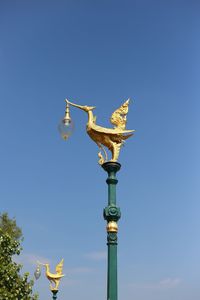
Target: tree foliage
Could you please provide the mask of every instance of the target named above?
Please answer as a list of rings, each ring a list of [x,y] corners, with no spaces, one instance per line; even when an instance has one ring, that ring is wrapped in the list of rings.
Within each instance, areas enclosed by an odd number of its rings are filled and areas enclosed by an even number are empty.
[[[17,225],[15,219],[11,220],[6,213],[0,215],[0,300],[34,300],[38,299],[36,295],[33,295],[32,289],[33,285],[33,281],[29,281],[28,276],[28,272],[22,275],[21,272],[22,265],[16,263],[13,259],[13,255],[19,255],[22,249],[20,244],[21,242],[22,233],[21,229]]]
[[[22,238],[22,230],[17,226],[16,221],[15,219],[11,219],[9,218],[7,213],[2,213],[0,216],[0,229],[1,229],[3,233],[7,233],[10,237],[16,240],[20,240],[18,239]]]

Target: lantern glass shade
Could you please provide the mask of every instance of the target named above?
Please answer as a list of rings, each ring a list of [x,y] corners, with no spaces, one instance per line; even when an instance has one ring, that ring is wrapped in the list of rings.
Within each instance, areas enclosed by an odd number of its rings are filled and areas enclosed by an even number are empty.
[[[35,278],[36,280],[40,278],[39,277],[41,276],[41,271],[39,266],[38,266],[34,273]]]
[[[71,118],[64,118],[64,120],[63,118],[59,124],[58,129],[61,136],[66,142],[73,132],[74,128],[74,126],[73,122]]]

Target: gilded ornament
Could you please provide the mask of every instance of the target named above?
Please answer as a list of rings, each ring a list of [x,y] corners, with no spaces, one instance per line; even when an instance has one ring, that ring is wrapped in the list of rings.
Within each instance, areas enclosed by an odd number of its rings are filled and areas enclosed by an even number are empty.
[[[91,139],[97,144],[100,150],[98,154],[99,158],[99,164],[101,165],[108,161],[108,156],[104,146],[111,151],[112,157],[110,161],[115,162],[117,161],[119,156],[120,150],[122,146],[125,142],[125,140],[132,136],[135,130],[126,130],[127,116],[129,104],[129,99],[122,104],[118,109],[114,111],[110,119],[111,122],[114,126],[114,128],[107,128],[100,126],[96,124],[96,117],[94,116],[92,111],[96,108],[92,106],[82,106],[71,102],[66,99],[67,105],[71,105],[80,109],[84,111],[88,114],[88,121],[86,126],[86,130]]]
[[[107,229],[107,232],[118,232],[118,226],[117,222],[113,221],[109,221],[111,222],[108,222],[106,229]]]
[[[61,278],[65,276],[62,272],[63,268],[64,260],[63,258],[58,265],[57,263],[56,269],[56,273],[51,273],[50,270],[49,264],[45,264],[38,262],[38,264],[45,266],[46,270],[46,276],[47,278],[50,282],[50,287],[51,291],[57,291],[58,289]]]

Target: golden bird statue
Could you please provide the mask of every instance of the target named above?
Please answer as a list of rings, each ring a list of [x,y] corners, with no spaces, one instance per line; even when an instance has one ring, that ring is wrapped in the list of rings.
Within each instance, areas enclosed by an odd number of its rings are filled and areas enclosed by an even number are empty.
[[[64,259],[63,259],[57,264],[56,269],[56,273],[52,273],[50,272],[50,268],[48,263],[44,264],[39,262],[37,262],[41,265],[45,266],[46,270],[46,276],[47,278],[50,282],[50,287],[51,291],[56,291],[58,290],[59,282],[60,284],[60,279],[65,276],[62,272],[64,261]],[[54,284],[54,286],[51,285]]]
[[[135,130],[126,130],[127,116],[129,104],[129,99],[122,104],[117,110],[115,110],[111,116],[110,121],[114,126],[114,128],[107,128],[100,126],[96,124],[96,116],[94,116],[92,111],[96,108],[92,106],[82,106],[71,102],[66,99],[67,104],[78,108],[84,111],[88,114],[88,121],[86,126],[86,130],[91,139],[97,144],[101,151],[98,154],[99,158],[99,164],[101,165],[108,160],[108,156],[104,146],[110,150],[112,154],[112,158],[110,161],[116,162],[118,159],[121,147],[124,144],[125,140],[132,136]],[[104,155],[102,155],[101,150],[103,151]]]

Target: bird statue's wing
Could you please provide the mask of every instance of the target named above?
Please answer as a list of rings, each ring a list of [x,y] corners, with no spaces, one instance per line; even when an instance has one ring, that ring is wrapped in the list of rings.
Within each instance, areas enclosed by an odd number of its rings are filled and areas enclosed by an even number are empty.
[[[129,101],[129,99],[123,103],[117,110],[115,110],[111,116],[110,121],[114,126],[115,124],[115,128],[119,129],[124,130],[126,126],[126,120],[127,122],[126,116],[128,112],[128,107],[130,99]]]
[[[56,273],[61,275],[62,273],[63,266],[64,262],[64,259],[62,259],[58,265],[57,263],[56,269]]]
[[[107,128],[100,126],[99,126],[95,124],[95,126],[93,126],[93,128],[94,130],[99,132],[100,133],[106,133],[112,135],[121,134],[125,134],[130,133],[136,131],[134,130],[124,130],[121,128],[116,127],[114,128]]]

